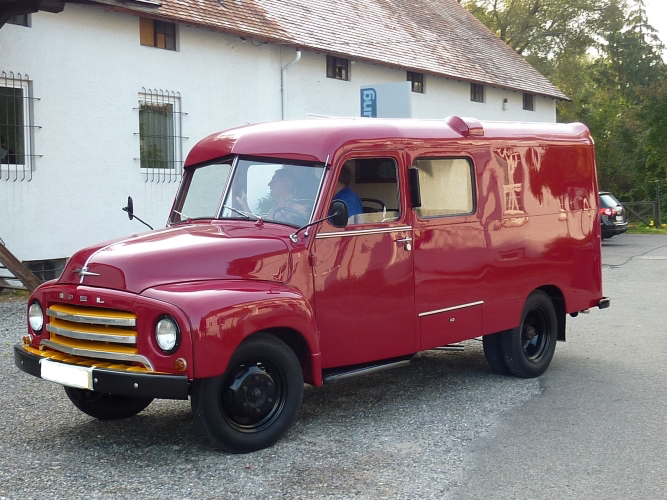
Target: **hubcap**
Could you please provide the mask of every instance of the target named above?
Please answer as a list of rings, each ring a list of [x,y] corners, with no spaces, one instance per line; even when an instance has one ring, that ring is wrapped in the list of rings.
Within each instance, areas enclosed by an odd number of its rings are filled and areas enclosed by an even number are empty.
[[[221,404],[224,416],[230,425],[243,432],[256,432],[266,427],[277,417],[283,404],[282,385],[280,378],[276,381],[265,365],[259,364],[244,364],[229,372],[225,379]]]
[[[537,309],[530,312],[525,319],[522,328],[522,343],[524,354],[529,361],[536,363],[542,359],[548,350],[550,343],[549,331],[550,325],[547,317],[542,311]]]

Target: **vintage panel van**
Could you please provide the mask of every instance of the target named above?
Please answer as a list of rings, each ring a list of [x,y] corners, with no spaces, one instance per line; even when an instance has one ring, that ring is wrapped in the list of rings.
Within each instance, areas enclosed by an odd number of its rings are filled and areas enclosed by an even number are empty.
[[[28,335],[15,348],[15,363],[24,372],[61,384],[76,408],[98,419],[126,418],[140,412],[155,398],[191,399],[195,420],[215,446],[234,452],[247,452],[273,445],[297,418],[305,383],[318,385],[407,363],[415,353],[482,336],[485,357],[493,371],[523,377],[539,377],[551,362],[557,340],[565,340],[565,316],[610,305],[602,291],[600,229],[594,146],[586,126],[579,124],[496,123],[452,116],[444,120],[322,119],[249,125],[217,133],[200,141],[187,155],[182,181],[165,227],[86,248],[72,256],[59,279],[45,283],[33,293],[28,302]]]

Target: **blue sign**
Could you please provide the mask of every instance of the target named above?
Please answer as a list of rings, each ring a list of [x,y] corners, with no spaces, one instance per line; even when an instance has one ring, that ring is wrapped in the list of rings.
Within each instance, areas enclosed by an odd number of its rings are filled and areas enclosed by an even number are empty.
[[[361,117],[377,117],[377,94],[374,88],[362,88],[361,91]]]

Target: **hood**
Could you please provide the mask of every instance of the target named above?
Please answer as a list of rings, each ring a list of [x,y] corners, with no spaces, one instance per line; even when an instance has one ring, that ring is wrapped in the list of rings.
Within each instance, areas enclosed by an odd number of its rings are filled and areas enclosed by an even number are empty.
[[[168,228],[109,242],[84,249],[70,259],[58,283],[78,284],[123,290],[139,293],[148,288],[169,283],[221,279],[237,279],[285,282],[288,277],[289,252],[286,244],[276,235],[268,232],[258,235],[259,229],[252,227],[238,227],[228,230],[218,224],[193,224]]]

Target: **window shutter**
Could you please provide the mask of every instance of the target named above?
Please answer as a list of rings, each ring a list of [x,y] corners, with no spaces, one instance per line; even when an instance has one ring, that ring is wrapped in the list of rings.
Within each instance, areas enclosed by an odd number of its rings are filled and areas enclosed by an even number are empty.
[[[154,27],[154,23],[152,19],[140,18],[140,44],[147,46],[155,46]]]

